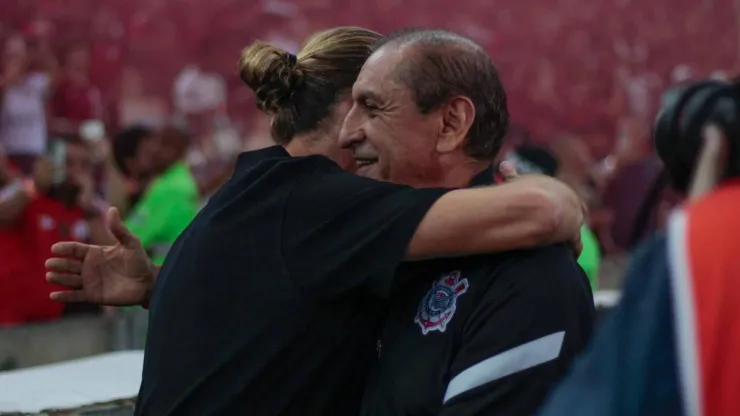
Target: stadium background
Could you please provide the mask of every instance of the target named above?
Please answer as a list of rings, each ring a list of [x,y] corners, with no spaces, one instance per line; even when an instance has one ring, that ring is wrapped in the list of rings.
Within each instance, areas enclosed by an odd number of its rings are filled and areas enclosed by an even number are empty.
[[[91,47],[90,80],[101,90],[109,133],[138,119],[168,117],[178,112],[176,84],[185,69],[192,66],[225,84],[226,97],[203,115],[208,125],[216,114],[226,113],[248,149],[266,138],[267,120],[256,111],[250,92],[235,75],[239,51],[256,38],[273,42],[296,52],[302,40],[313,32],[339,25],[359,25],[383,32],[407,26],[444,27],[473,38],[489,51],[502,75],[514,123],[510,140],[556,145],[564,136],[572,139],[564,149],[578,155],[562,162],[595,171],[615,155],[636,162],[650,157],[649,130],[659,104],[659,93],[672,83],[704,77],[728,78],[740,72],[740,0],[501,0],[497,1],[387,0],[0,0],[0,39],[45,28],[57,53],[74,44],[83,43]],[[80,318],[0,329],[0,368],[24,367],[142,346],[145,315],[131,309],[112,317]],[[605,246],[601,274],[602,288],[617,291],[629,249]],[[604,213],[602,203],[592,205],[592,222],[621,229],[619,212]],[[648,186],[650,179],[640,179],[640,183],[627,181],[635,194]]]

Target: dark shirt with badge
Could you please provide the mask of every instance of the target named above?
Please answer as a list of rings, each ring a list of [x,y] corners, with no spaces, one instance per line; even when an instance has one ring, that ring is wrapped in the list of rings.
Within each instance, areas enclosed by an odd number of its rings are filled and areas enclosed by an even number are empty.
[[[532,415],[555,384],[564,375],[575,356],[582,351],[592,332],[595,314],[592,294],[588,280],[567,245],[561,244],[538,249],[514,251],[488,255],[436,260],[402,266],[403,284],[390,302],[390,310],[378,343],[379,364],[371,376],[363,405],[362,416],[409,416]],[[472,186],[484,184],[494,175],[487,170],[473,180]]]
[[[375,360],[375,340],[397,269],[415,229],[433,203],[447,191],[439,189],[416,189],[367,179],[344,172],[333,162],[319,155],[292,159],[281,146],[241,154],[233,176],[214,196],[174,244],[158,276],[151,303],[142,382],[136,415],[269,415],[357,415],[369,371]]]

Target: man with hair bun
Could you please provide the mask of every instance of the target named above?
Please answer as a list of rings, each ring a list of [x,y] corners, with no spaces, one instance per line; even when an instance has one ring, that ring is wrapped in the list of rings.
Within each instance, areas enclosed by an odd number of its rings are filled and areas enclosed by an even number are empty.
[[[522,178],[502,186],[473,189],[415,188],[355,175],[358,161],[351,150],[339,148],[338,140],[343,120],[353,104],[351,88],[380,35],[362,28],[342,27],[314,34],[296,56],[259,41],[244,50],[238,66],[241,79],[254,90],[260,108],[272,117],[272,136],[278,145],[240,155],[233,176],[214,196],[173,245],[161,270],[154,269],[145,257],[140,245],[112,212],[108,224],[120,243],[114,248],[67,243],[53,247],[54,254],[73,258],[48,260],[49,279],[74,289],[53,295],[61,301],[85,300],[109,304],[138,304],[150,301],[151,309],[142,383],[136,415],[357,415],[369,370],[376,359],[376,331],[386,309],[386,302],[400,281],[414,277],[395,273],[400,263],[427,258],[489,252],[576,239],[582,216],[579,200],[565,185],[546,177]]]

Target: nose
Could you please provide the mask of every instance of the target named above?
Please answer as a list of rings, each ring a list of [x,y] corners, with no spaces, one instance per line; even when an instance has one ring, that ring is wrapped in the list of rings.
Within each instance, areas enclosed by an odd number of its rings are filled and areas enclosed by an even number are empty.
[[[365,134],[360,130],[348,131],[343,128],[340,134],[339,142],[339,146],[344,149],[351,149],[355,147],[364,142],[365,138]]]
[[[365,140],[365,135],[361,128],[361,122],[360,117],[358,117],[356,104],[354,104],[345,117],[339,136],[339,144],[340,148],[350,149]]]

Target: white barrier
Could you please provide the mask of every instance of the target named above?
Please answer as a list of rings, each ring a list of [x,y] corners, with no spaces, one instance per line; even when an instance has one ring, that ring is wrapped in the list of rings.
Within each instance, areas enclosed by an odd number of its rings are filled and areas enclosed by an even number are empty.
[[[141,380],[141,373],[143,365],[143,351],[126,351],[104,354],[82,359],[0,373],[0,415],[11,413],[39,413],[50,410],[72,410],[124,400],[135,400]],[[597,310],[602,311],[610,309],[618,304],[621,292],[617,290],[599,290],[594,295],[594,300]]]
[[[621,297],[621,291],[617,290],[598,290],[594,295],[594,302],[597,310],[602,310],[611,309],[617,305]]]
[[[105,354],[88,358],[0,373],[0,414],[27,413],[33,414],[53,410],[73,410],[94,405],[105,404],[127,399],[135,399],[140,385],[143,362],[143,351],[126,351]]]

